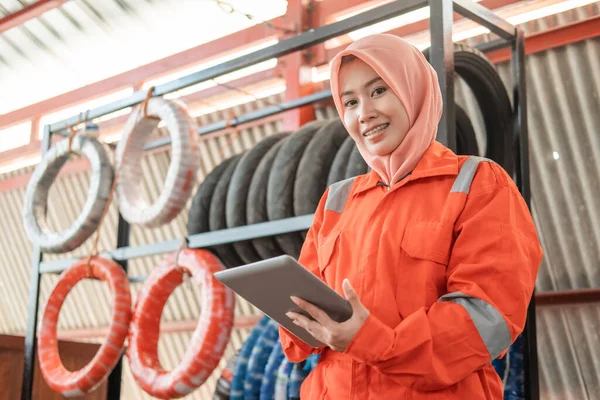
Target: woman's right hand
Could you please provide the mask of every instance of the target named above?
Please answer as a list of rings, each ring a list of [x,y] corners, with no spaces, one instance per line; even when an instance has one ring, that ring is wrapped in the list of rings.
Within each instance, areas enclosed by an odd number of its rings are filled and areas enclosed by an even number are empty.
[[[298,313],[290,312],[286,314],[297,325],[303,328],[315,338],[335,351],[344,352],[365,322],[370,314],[369,310],[362,304],[356,292],[347,278],[343,283],[343,287],[345,298],[349,301],[353,311],[352,317],[346,321],[339,323],[333,320],[322,310],[316,306],[304,300],[295,297],[291,297],[292,301],[301,308],[310,314],[315,319],[312,320]]]

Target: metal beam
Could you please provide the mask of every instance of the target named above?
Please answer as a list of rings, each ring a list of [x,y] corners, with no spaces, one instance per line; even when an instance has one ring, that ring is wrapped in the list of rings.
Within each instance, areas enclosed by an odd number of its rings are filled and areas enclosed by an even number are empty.
[[[578,21],[551,29],[529,35],[525,39],[525,54],[528,55],[558,47],[594,38],[600,36],[600,16],[595,16],[590,18]],[[512,51],[508,48],[504,48],[487,53],[486,55],[491,62],[496,64],[510,60]]]
[[[321,24],[324,25],[328,23],[331,19],[331,17],[337,17],[341,15],[352,13],[361,12],[365,10],[377,7],[384,4],[389,3],[395,0],[350,0],[340,1],[329,0],[325,1],[322,1],[320,6],[322,14]]]
[[[230,122],[230,126],[232,127],[262,119],[267,117],[272,116],[284,111],[330,99],[332,95],[330,89],[326,90],[275,105],[264,108],[257,111],[245,114],[234,119]],[[221,130],[227,128],[227,121],[222,121],[204,126],[198,129],[198,134],[203,135]]]
[[[402,37],[406,37],[420,33],[429,30],[430,26],[429,27],[430,20],[428,18],[416,22],[410,23],[388,31],[387,33]],[[336,37],[336,42],[339,46],[327,49],[327,59],[322,62],[326,62],[336,54],[347,46],[353,40],[347,35]],[[501,7],[506,7],[512,4],[521,2],[523,0],[482,0],[479,4],[488,9],[492,10]],[[456,22],[464,20],[464,17],[454,12],[453,19]],[[501,38],[501,40],[506,47],[511,45]],[[337,2],[327,1],[320,4],[325,4],[336,3]]]
[[[83,339],[105,338],[110,332],[109,327],[97,327],[95,328],[73,329],[58,331],[58,340],[64,340],[75,341]],[[160,334],[171,334],[192,332],[197,328],[198,320],[183,320],[181,321],[169,321],[161,322],[160,327]],[[261,317],[256,315],[250,315],[248,316],[237,316],[234,318],[233,329],[248,329],[254,327]]]
[[[249,28],[181,52],[83,87],[0,116],[0,127],[9,126],[25,120],[79,103],[135,85],[158,76],[162,76],[193,65],[205,60],[224,54],[223,48],[234,51],[245,46],[278,36],[275,31],[262,24],[258,24]],[[348,0],[349,4],[336,1],[317,2],[315,6],[319,9],[317,22],[321,25],[325,25],[325,12],[329,13],[338,12],[363,2],[363,0]],[[285,17],[278,17],[268,22],[292,30],[293,26],[286,25]]]
[[[33,173],[33,171],[20,175],[18,175],[3,179],[0,179],[0,193],[18,189],[26,187]],[[58,175],[57,180],[82,172],[89,171],[90,167],[89,162],[81,158],[70,161],[63,166]],[[273,115],[251,121],[238,124],[239,129],[250,129],[263,126],[263,125],[277,122],[281,120],[275,113]],[[228,128],[206,134],[211,138],[228,133]],[[165,151],[165,147],[156,147],[146,151],[145,155],[148,156],[154,153]],[[37,153],[33,153],[28,156],[34,157]],[[113,150],[115,145],[109,144]],[[99,140],[103,140],[102,134]],[[104,125],[100,124],[101,130]],[[121,120],[124,124],[125,119]]]
[[[230,126],[234,127],[243,124],[251,122],[275,115],[286,110],[312,104],[330,99],[332,95],[330,89],[326,90],[275,105],[264,108],[257,111],[245,114],[234,119],[230,122]],[[227,128],[227,121],[222,121],[204,126],[198,129],[198,134],[203,135],[221,130]]]
[[[38,115],[77,103],[98,95],[130,86],[131,82],[138,82],[157,73],[166,73],[184,65],[195,57],[200,57],[201,53],[205,52],[207,58],[213,51],[220,51],[218,45],[223,46],[227,42],[231,44],[229,48],[239,41],[250,40],[258,37],[265,32],[264,27],[255,26],[243,31],[186,51],[93,84],[19,110],[0,116],[0,127],[26,120]],[[600,17],[597,16],[553,29],[534,34],[526,38],[526,54],[530,54],[556,47],[600,36]],[[510,60],[511,54],[507,47],[511,44],[502,39],[490,42],[486,42],[476,47],[480,50],[486,52],[487,57],[494,63],[504,62]],[[36,140],[29,145],[1,153],[3,159],[9,161],[20,157],[33,156],[38,153],[40,142]],[[411,28],[410,33],[415,33],[427,29],[430,21],[426,20],[395,29],[389,33],[401,36],[408,35],[406,28]],[[22,187],[25,176],[9,178],[12,187]],[[497,7],[497,3],[503,0],[483,0],[481,4],[492,9]],[[342,49],[342,47],[327,50],[328,57]],[[320,7],[326,7],[330,2],[319,3]],[[507,4],[517,2],[521,0],[506,0]],[[11,190],[6,184],[0,191]],[[242,36],[235,36],[244,32]]]
[[[600,303],[600,289],[583,289],[558,292],[545,292],[536,294],[536,302],[537,308],[575,306],[579,306],[587,304]],[[58,340],[76,340],[107,337],[109,331],[109,327],[96,327],[94,328],[62,330],[58,332]],[[168,321],[161,323],[160,330],[161,334],[167,334],[191,332],[196,329],[198,320],[184,320],[182,321]],[[252,328],[259,320],[260,316],[249,315],[251,316],[237,316],[234,320],[234,329],[245,329]]]
[[[48,11],[61,6],[69,0],[40,0],[27,6],[20,10],[6,16],[0,19],[0,34],[25,23],[26,22],[39,16]]]
[[[549,30],[533,34],[525,39],[525,51],[527,55],[593,38],[600,36],[600,16],[593,17]],[[295,101],[283,103],[279,106],[272,106],[259,111],[241,116],[233,120],[231,126],[236,126],[276,114],[279,107],[286,109],[326,100],[330,97],[330,91],[325,91],[301,98]],[[478,49],[485,52],[488,59],[495,64],[511,60],[511,50],[507,47],[511,45],[504,40],[500,39],[491,42],[487,42],[477,46]],[[25,186],[29,180],[30,174],[12,177],[0,182],[0,192],[16,189]],[[38,151],[39,141],[27,146],[2,153],[2,157],[11,158],[28,154],[32,157]],[[199,134],[203,135],[221,130],[226,127],[226,121],[222,121],[199,128]],[[170,138],[164,138],[147,144],[147,149],[155,149],[170,144]],[[66,170],[60,171],[63,173],[70,169],[73,162],[65,165]]]
[[[264,41],[268,40],[277,36],[271,29],[260,24],[249,28],[198,46],[172,55],[156,61],[91,84],[0,116],[0,128],[30,119],[35,116],[46,114],[95,98],[122,90],[152,79],[195,65],[203,61],[207,61]],[[278,25],[283,24],[280,17],[269,22]]]
[[[478,44],[476,47],[479,51],[486,53],[494,52],[501,49],[506,49],[510,52],[508,49],[513,43],[500,39],[490,41]]]
[[[230,121],[221,121],[198,128],[198,134],[204,135],[224,129],[228,127],[235,127],[247,123],[255,121],[287,111],[311,104],[331,98],[331,90],[323,91],[282,103],[264,108],[260,110],[237,117]],[[145,150],[153,150],[171,144],[171,137],[165,137],[151,142],[145,145]]]
[[[579,290],[574,290],[558,292],[545,292],[536,294],[536,302],[537,308],[575,306],[579,306],[587,304],[600,303],[600,289],[583,289]],[[59,331],[58,336],[58,340],[75,340],[106,337],[109,331],[108,327],[97,327],[95,328],[64,330]],[[184,320],[182,321],[168,321],[161,323],[160,330],[161,334],[183,333],[193,331],[197,326],[198,320]],[[234,329],[245,329],[253,327],[261,317],[252,315],[250,316],[237,316],[234,320]]]
[[[294,52],[303,50],[327,40],[365,26],[420,8],[426,4],[428,0],[407,0],[403,1],[396,1],[339,22],[324,26],[317,29],[308,31],[280,42],[264,49],[206,69],[155,87],[152,96],[159,96],[179,90],[201,82],[221,76],[272,58],[278,58]],[[111,103],[89,111],[88,117],[92,119],[129,107],[137,105],[146,98],[146,91],[137,91],[128,98]],[[61,132],[78,121],[79,116],[77,115],[51,125],[51,132],[56,133]]]
[[[498,17],[494,12],[483,6],[470,0],[454,0],[454,7],[455,11],[464,16],[487,28],[494,33],[506,40],[511,41],[515,38],[515,26],[511,24],[502,18]]]
[[[574,22],[574,23],[534,34],[525,38],[525,51],[527,55],[557,47],[570,44],[600,36],[600,15],[591,18]],[[511,45],[502,39],[477,45],[478,50],[486,52],[487,58],[494,64],[505,62],[511,59],[511,50],[506,47]],[[236,118],[230,126],[234,126],[258,120],[263,117],[276,114],[276,106],[272,106],[262,110],[244,115]],[[8,159],[26,156],[33,156],[38,153],[40,141],[29,145],[2,153],[2,157]],[[0,182],[0,192],[12,190],[26,186],[31,174],[27,174],[8,178]],[[299,106],[325,100],[330,97],[329,90],[296,100],[300,102],[307,102],[296,105]],[[198,130],[201,135],[217,131],[226,128],[226,120],[205,126]],[[168,145],[171,139],[165,138],[147,144],[147,149],[153,149]],[[71,168],[72,161],[65,166],[61,173],[67,173]],[[281,103],[281,107],[295,107],[294,102]]]
[[[540,308],[556,306],[580,306],[586,304],[600,303],[600,288],[595,288],[591,289],[581,289],[565,291],[551,292],[537,292],[535,296],[536,302],[536,307]]]
[[[313,222],[314,214],[307,215],[260,223],[192,235],[187,238],[190,248],[203,248],[223,244],[294,232],[308,230]],[[177,251],[182,243],[180,239],[160,242],[137,246],[129,246],[118,248],[114,250],[100,254],[100,256],[119,261],[128,260],[134,258],[157,255]],[[79,259],[74,258],[40,263],[40,273],[60,273]]]
[[[1,156],[2,163],[0,163],[0,166],[4,166],[8,164],[10,160],[18,159],[28,155],[34,155],[39,153],[41,142],[36,136],[36,140],[31,142],[26,145],[8,150],[0,152]]]

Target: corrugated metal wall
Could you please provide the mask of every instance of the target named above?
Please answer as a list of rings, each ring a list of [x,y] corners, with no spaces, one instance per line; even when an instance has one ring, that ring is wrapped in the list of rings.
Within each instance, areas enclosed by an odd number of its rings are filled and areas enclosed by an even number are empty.
[[[537,290],[548,291],[600,287],[600,218],[600,140],[597,133],[600,122],[600,39],[595,39],[527,56],[531,178],[533,211],[546,254],[539,273]],[[580,400],[600,398],[600,309],[596,304],[571,308],[546,308],[538,310],[538,343],[542,399]],[[0,216],[4,228],[0,230],[0,333],[24,332],[26,321],[31,247],[23,232],[20,214],[25,188],[0,194]],[[62,330],[105,326],[110,319],[108,290],[100,283],[86,281],[76,287],[66,301],[60,323]],[[257,141],[280,130],[280,120],[265,125],[245,130],[235,137],[230,134],[205,138],[198,149],[201,162],[200,180],[224,158],[252,147]],[[88,183],[87,172],[67,176],[54,185],[50,195],[51,225],[57,228],[67,226],[83,203]],[[175,290],[165,309],[163,321],[194,320],[199,314],[197,289],[189,286]],[[131,244],[135,245],[182,237],[185,233],[187,209],[174,222],[158,229],[131,228]],[[148,155],[143,162],[145,188],[150,197],[156,197],[169,164],[169,150]],[[160,357],[167,369],[175,365],[182,356],[192,332],[162,335],[160,342]],[[542,30],[600,13],[596,4],[524,26],[527,31]],[[482,123],[477,117],[478,109],[464,85],[459,82],[456,91],[457,100],[471,116],[478,136],[482,137]],[[113,206],[101,233],[101,248],[114,248],[116,227],[116,207]],[[132,381],[126,365],[124,376],[123,399],[148,398]],[[130,275],[145,275],[149,273],[157,257],[130,261]],[[189,398],[211,398],[220,367],[207,383]],[[236,330],[221,366],[248,334],[247,330]],[[41,305],[44,303],[57,277],[48,274],[42,278]],[[512,87],[510,63],[503,63],[497,68],[508,88]],[[256,310],[241,300],[236,309],[236,315],[256,314]],[[234,109],[237,114],[262,106],[260,101]],[[87,242],[82,248],[61,257],[87,254],[91,245]],[[329,108],[318,111],[318,118],[335,117],[335,110]],[[198,119],[201,124],[220,119],[223,115],[211,114]],[[22,170],[4,176],[0,179],[27,173]],[[133,284],[134,299],[140,284]],[[267,101],[280,102],[280,96],[275,96]]]
[[[600,39],[597,38],[527,56],[526,64],[530,150],[530,167],[533,214],[545,252],[545,256],[537,279],[537,290],[541,292],[593,288],[600,288],[600,163],[600,137],[598,133],[600,125]],[[557,307],[537,309],[538,351],[540,372],[541,400],[590,400],[600,398],[600,305]],[[588,18],[600,14],[600,3],[590,5],[529,23],[523,26],[526,33],[542,31]],[[476,115],[477,109],[462,86],[457,89],[458,101],[464,103],[470,115]],[[513,87],[511,66],[509,62],[498,65],[498,70],[507,88]],[[475,128],[481,130],[481,122],[474,121]]]
[[[529,56],[527,62],[529,121],[531,154],[530,158],[533,212],[546,254],[538,279],[538,291],[552,291],[600,287],[600,272],[598,268],[600,261],[600,140],[597,133],[600,122],[600,40],[595,39]],[[564,309],[541,309],[538,316],[539,348],[542,385],[546,399],[600,399],[600,341],[598,335],[600,308],[596,305]],[[510,68],[502,64],[500,71],[507,82]]]
[[[598,64],[600,47],[600,40],[591,40],[529,56],[527,63],[532,203],[533,213],[545,251],[545,257],[540,268],[537,284],[537,291],[559,291],[599,287],[600,240],[598,215],[600,208],[599,141],[597,133],[600,122],[600,69]],[[541,399],[572,400],[600,398],[600,339],[597,332],[600,328],[600,305],[588,305],[575,307],[538,308],[537,323],[541,394]],[[505,82],[510,83],[510,66],[507,62],[498,68]],[[471,116],[476,105],[466,106]],[[481,123],[474,122],[475,128],[480,129]]]

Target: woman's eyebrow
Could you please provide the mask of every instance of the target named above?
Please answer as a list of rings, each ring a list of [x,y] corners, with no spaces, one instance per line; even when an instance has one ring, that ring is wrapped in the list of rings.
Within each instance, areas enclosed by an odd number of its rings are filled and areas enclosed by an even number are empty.
[[[363,87],[367,88],[368,87],[374,83],[378,81],[383,80],[381,77],[375,77],[364,84]],[[351,91],[345,91],[340,94],[340,97],[342,97],[346,95],[353,94],[354,92],[350,90]]]

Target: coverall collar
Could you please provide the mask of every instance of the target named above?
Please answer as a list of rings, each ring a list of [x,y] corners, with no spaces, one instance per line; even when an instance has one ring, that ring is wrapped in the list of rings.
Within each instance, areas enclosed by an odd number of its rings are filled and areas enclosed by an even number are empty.
[[[407,175],[394,184],[391,189],[401,186],[406,183],[418,179],[445,175],[457,176],[459,171],[458,164],[458,158],[456,154],[435,140],[426,151],[413,170]],[[361,179],[354,191],[353,197],[365,191],[376,188],[381,180],[377,172],[372,170],[368,174],[366,179]]]

